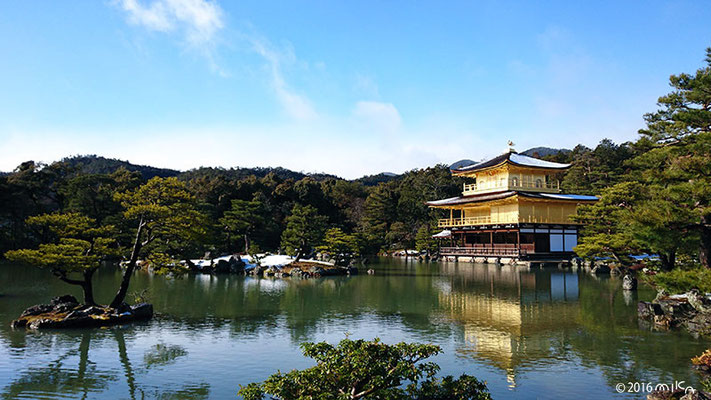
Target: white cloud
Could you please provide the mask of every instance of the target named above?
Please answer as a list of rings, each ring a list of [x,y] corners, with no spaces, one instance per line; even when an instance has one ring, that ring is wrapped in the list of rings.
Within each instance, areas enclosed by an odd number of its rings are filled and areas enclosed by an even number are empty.
[[[402,124],[401,117],[397,109],[392,103],[388,103],[372,101],[361,101],[357,102],[352,114],[368,124],[381,129],[387,132],[393,132],[399,130]]]
[[[316,118],[317,114],[308,98],[293,91],[285,81],[282,70],[282,65],[283,61],[292,62],[296,59],[292,50],[282,51],[277,49],[266,39],[253,35],[247,39],[251,42],[254,51],[265,59],[267,63],[270,74],[271,85],[278,100],[287,114],[293,118],[300,120],[312,120]]]
[[[127,13],[129,22],[153,31],[166,33],[181,32],[188,47],[204,55],[213,71],[223,76],[230,75],[215,62],[217,34],[224,26],[223,11],[217,2],[209,0],[155,0],[145,5],[139,0],[114,0]],[[243,39],[250,43],[252,49],[267,62],[271,87],[278,101],[288,115],[297,120],[311,120],[317,117],[317,113],[307,97],[294,91],[285,80],[282,69],[283,63],[293,63],[297,61],[291,49],[278,49],[266,39],[256,34],[237,34]],[[324,63],[316,63],[317,68],[326,68]]]
[[[216,2],[208,0],[155,0],[145,5],[139,0],[115,0],[116,4],[127,13],[129,22],[147,29],[164,33],[180,32],[187,47],[191,50],[203,55],[213,71],[223,76],[229,75],[218,64],[215,60],[215,53],[217,34],[224,26],[222,9]]]

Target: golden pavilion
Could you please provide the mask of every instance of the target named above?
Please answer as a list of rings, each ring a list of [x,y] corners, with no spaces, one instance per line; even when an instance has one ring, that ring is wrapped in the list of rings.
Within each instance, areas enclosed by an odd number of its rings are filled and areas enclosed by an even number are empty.
[[[453,175],[469,178],[473,182],[463,184],[462,196],[426,202],[430,207],[448,210],[448,218],[438,220],[438,226],[445,230],[434,236],[449,244],[439,250],[442,256],[488,257],[504,257],[521,260],[563,260],[571,258],[578,239],[578,225],[570,217],[576,213],[577,205],[595,202],[596,196],[565,194],[560,193],[560,182],[555,178],[571,165],[538,159],[511,151],[492,159],[471,165],[451,169]]]

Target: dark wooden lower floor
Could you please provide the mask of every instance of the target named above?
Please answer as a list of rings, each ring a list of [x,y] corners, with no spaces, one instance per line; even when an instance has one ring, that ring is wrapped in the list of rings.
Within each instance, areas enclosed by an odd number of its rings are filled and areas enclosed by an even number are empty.
[[[508,257],[520,259],[540,259],[565,260],[574,256],[573,249],[577,244],[577,225],[571,225],[515,224],[517,225],[498,225],[469,227],[458,229],[453,229],[449,237],[440,241],[440,254],[444,256],[487,257]]]

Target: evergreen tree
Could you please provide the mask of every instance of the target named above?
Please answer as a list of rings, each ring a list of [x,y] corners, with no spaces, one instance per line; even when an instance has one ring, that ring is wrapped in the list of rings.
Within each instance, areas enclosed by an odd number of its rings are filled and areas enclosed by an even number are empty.
[[[644,253],[657,254],[661,260],[663,269],[670,270],[674,268],[678,251],[688,244],[688,238],[666,228],[671,209],[666,208],[672,205],[654,196],[646,186],[636,182],[625,182],[603,190],[599,201],[591,205],[580,206],[575,220],[582,223],[580,242],[575,248],[576,253],[582,257],[611,257],[623,265],[628,265],[633,261],[629,255]]]
[[[123,214],[125,218],[135,223],[135,237],[119,289],[110,306],[116,309],[124,302],[132,275],[140,258],[151,260],[159,267],[168,267],[174,264],[172,260],[177,257],[184,256],[188,249],[204,235],[205,218],[196,208],[197,202],[184,183],[175,178],[163,178],[155,177],[134,190],[120,193],[115,196],[125,210]]]
[[[415,239],[415,246],[416,250],[421,251],[426,251],[428,255],[435,254],[438,250],[438,243],[436,239],[432,238],[433,232],[431,225],[427,224],[423,224],[418,230]]]
[[[297,204],[293,208],[290,216],[286,218],[286,228],[282,235],[281,243],[289,255],[293,255],[297,261],[302,257],[308,254],[319,244],[323,237],[327,218],[318,214],[316,208],[309,206],[304,206]]]
[[[265,220],[264,215],[264,205],[259,201],[232,200],[232,205],[231,209],[226,211],[220,221],[227,236],[228,250],[231,243],[231,237],[238,235],[242,236],[244,240],[244,251],[246,252],[250,247],[250,238],[257,229],[264,224]]]
[[[359,249],[356,237],[345,233],[339,228],[331,228],[326,231],[323,240],[323,245],[318,247],[318,251],[327,253],[333,257],[336,265],[347,266],[352,259],[358,256]]]
[[[52,238],[46,242],[41,244],[38,249],[22,249],[9,251],[4,254],[9,260],[27,263],[42,268],[47,268],[57,277],[64,282],[82,287],[84,295],[84,303],[95,306],[92,281],[92,277],[103,261],[109,256],[115,256],[119,253],[111,236],[113,226],[99,226],[94,219],[75,213],[55,213],[29,217],[26,224],[50,230]]]
[[[647,126],[639,132],[643,136],[636,145],[641,153],[631,164],[639,170],[638,179],[651,188],[657,201],[670,203],[660,207],[671,214],[666,217],[667,228],[679,235],[688,235],[693,234],[697,236],[698,258],[702,265],[711,269],[711,47],[706,52],[706,66],[691,74],[684,73],[669,77],[673,92],[659,98],[658,102],[660,109],[656,112],[645,115]]]

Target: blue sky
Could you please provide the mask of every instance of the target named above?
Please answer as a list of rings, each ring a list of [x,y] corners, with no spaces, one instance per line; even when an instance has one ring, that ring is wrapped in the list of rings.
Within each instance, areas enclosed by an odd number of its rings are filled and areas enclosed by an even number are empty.
[[[693,71],[702,66],[705,48],[711,45],[711,8],[707,1],[541,2],[310,1],[302,2],[172,0],[48,1],[1,2],[0,7],[0,170],[9,171],[28,159],[50,162],[74,154],[97,154],[155,166],[188,169],[201,166],[280,166],[308,172],[327,172],[350,178],[385,171],[397,172],[467,158],[476,160],[499,154],[512,139],[520,151],[534,146],[571,147],[579,143],[593,146],[606,136],[616,141],[635,140],[644,113],[656,110],[656,99],[669,91],[668,75]]]

